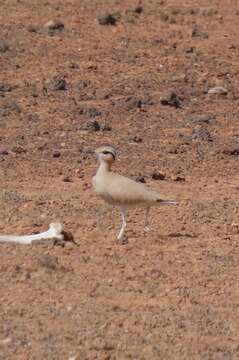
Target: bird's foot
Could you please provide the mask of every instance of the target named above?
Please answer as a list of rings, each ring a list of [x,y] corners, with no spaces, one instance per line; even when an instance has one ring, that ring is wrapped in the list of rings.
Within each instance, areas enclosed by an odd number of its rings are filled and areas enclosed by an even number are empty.
[[[150,225],[146,225],[145,227],[144,225],[144,232],[150,232],[151,228],[150,229]]]
[[[127,245],[128,243],[128,238],[124,236],[124,237],[119,238],[118,236],[117,241],[116,243],[119,245]]]

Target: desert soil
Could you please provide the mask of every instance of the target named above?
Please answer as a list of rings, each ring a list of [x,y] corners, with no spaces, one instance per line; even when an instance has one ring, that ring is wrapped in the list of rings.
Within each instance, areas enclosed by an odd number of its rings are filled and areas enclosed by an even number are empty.
[[[0,243],[0,359],[8,360],[181,359],[239,360],[239,140],[238,108],[239,104],[239,44],[238,40],[239,2],[235,0],[161,0],[141,1],[111,0],[93,1],[83,0],[53,1],[0,0],[0,168],[1,182],[0,233],[28,234],[46,230],[50,221],[59,220],[73,234],[77,244],[67,243],[63,246],[48,242],[24,246]],[[117,209],[113,210],[94,194],[90,180],[97,169],[93,149],[104,143],[115,145],[119,154],[113,169],[131,177],[139,177],[164,197],[181,200],[179,206],[166,206],[152,210],[152,231],[145,235],[143,231],[143,211],[139,209],[129,212],[127,229],[128,245],[118,245],[115,240],[121,221]]]

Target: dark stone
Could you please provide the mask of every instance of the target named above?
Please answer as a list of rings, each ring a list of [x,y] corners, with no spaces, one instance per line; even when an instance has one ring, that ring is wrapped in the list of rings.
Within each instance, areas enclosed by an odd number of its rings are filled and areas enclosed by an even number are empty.
[[[235,147],[234,147],[230,149],[227,149],[223,150],[223,153],[226,155],[234,156],[238,156],[239,154],[239,146]]]
[[[101,131],[105,132],[110,131],[112,130],[111,126],[107,125],[108,124],[103,124],[101,127]]]
[[[98,16],[98,21],[100,25],[116,25],[118,19],[117,18],[115,15],[108,13],[106,14],[104,14],[99,17]]]
[[[139,176],[134,177],[134,180],[137,182],[146,183],[144,176],[139,175]]]
[[[153,180],[165,180],[166,176],[162,173],[158,172],[153,172],[152,175],[151,174]]]
[[[9,46],[5,40],[0,39],[0,53],[5,53],[9,48]]]
[[[87,82],[83,80],[80,80],[77,85],[77,89],[80,90],[82,90],[88,86]]]
[[[183,177],[178,175],[179,176],[175,176],[173,179],[174,181],[179,182],[184,182],[187,180]]]
[[[56,150],[54,150],[52,156],[53,154],[53,158],[59,158],[61,155],[60,151]]]
[[[130,142],[139,143],[140,143],[144,140],[142,138],[137,135],[133,136],[132,135],[129,139]]]
[[[100,131],[101,129],[100,125],[97,120],[90,119],[92,120],[88,120],[84,125],[80,127],[80,130],[93,131]]]
[[[64,181],[62,182],[72,182],[72,180],[69,175],[65,175],[62,180]]]
[[[166,92],[162,95],[160,100],[162,105],[171,106],[176,107],[174,108],[179,108],[180,106],[180,101],[175,91],[173,90],[171,90]]]
[[[212,141],[212,139],[211,135],[207,129],[208,128],[197,126],[199,127],[195,127],[192,131],[192,139],[195,140]]]
[[[211,116],[210,115],[206,115],[200,114],[201,115],[196,114],[188,113],[185,115],[185,119],[187,122],[194,123],[199,123],[197,124],[204,123],[209,124],[212,120]]]
[[[141,5],[136,5],[135,9],[134,7],[134,12],[138,14],[141,14],[143,11],[143,6]]]
[[[52,91],[66,90],[67,89],[67,85],[65,80],[63,78],[55,77],[53,79],[48,81],[47,86],[48,89]]]
[[[196,23],[195,22],[192,26],[192,37],[200,37],[206,39],[208,38],[208,34],[206,32],[202,32]]]
[[[79,113],[81,114],[79,115],[84,115],[88,117],[93,118],[101,115],[101,111],[95,108],[82,108],[84,109],[80,109]]]
[[[44,28],[48,30],[48,32],[53,32],[57,30],[58,31],[62,31],[64,28],[64,23],[62,21],[55,19],[57,20],[51,20],[44,24]]]
[[[0,155],[8,155],[9,153],[7,149],[3,147],[0,147]]]
[[[131,96],[127,98],[125,102],[126,102],[126,106],[128,110],[130,110],[136,108],[141,108],[142,104],[142,101],[136,97],[135,96]]]
[[[2,83],[0,83],[0,92],[8,92],[12,91],[15,87],[16,86],[12,86],[8,84]]]
[[[32,25],[30,25],[27,27],[27,31],[31,33],[37,33],[38,30],[36,26]]]
[[[27,152],[27,151],[23,146],[19,145],[14,145],[11,150],[13,150],[11,151],[18,154],[22,154]]]
[[[19,105],[14,101],[9,101],[11,102],[5,103],[2,107],[1,109],[0,107],[0,116],[6,116],[10,115],[11,112],[16,112],[14,113],[19,114],[21,113],[21,109]]]

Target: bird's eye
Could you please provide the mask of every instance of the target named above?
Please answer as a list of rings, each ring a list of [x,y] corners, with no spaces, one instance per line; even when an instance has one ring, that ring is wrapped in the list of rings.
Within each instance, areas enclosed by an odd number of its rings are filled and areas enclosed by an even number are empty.
[[[101,152],[104,154],[108,154],[110,152],[106,151]]]

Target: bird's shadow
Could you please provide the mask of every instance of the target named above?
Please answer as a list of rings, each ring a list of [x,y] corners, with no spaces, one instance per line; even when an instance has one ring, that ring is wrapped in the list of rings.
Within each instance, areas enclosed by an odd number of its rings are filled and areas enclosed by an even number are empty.
[[[183,233],[177,232],[173,232],[171,233],[170,233],[166,235],[160,235],[160,238],[164,238],[162,239],[169,238],[196,238],[201,234],[195,234]]]

